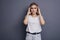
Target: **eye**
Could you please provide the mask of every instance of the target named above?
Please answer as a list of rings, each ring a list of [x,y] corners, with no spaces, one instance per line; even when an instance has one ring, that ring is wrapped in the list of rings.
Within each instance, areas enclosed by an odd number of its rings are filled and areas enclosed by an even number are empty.
[[[38,9],[36,8],[30,8],[33,9]]]

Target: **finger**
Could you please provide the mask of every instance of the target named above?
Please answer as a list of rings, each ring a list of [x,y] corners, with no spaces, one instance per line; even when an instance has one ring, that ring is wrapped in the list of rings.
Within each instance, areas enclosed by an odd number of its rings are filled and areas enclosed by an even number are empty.
[[[30,13],[30,8],[29,6],[27,14],[29,15]]]
[[[38,6],[38,11],[41,16],[41,12],[39,7]]]
[[[29,13],[30,11],[30,6],[28,9]]]
[[[40,10],[40,8],[38,7],[39,12]]]

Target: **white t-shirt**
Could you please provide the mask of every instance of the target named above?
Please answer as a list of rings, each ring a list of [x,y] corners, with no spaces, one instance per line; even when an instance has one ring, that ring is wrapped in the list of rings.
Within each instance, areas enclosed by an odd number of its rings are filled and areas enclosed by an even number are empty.
[[[40,21],[39,16],[35,17],[35,18],[30,15],[28,17],[28,24],[26,30],[27,31],[33,33],[37,32],[41,32],[42,30],[40,23]]]

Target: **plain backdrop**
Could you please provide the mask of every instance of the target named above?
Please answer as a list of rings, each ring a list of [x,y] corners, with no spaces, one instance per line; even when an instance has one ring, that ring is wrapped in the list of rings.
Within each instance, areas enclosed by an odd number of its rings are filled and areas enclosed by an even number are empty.
[[[0,13],[0,40],[25,40],[26,33],[25,28],[26,30],[26,27],[23,23],[24,18],[26,14],[28,6],[31,4],[29,3],[36,2],[38,4],[41,10],[41,12],[46,22],[46,23],[43,27],[42,25],[42,29],[43,29],[41,33],[42,39],[43,40],[60,40],[60,0],[0,0],[1,5],[0,6],[0,10],[1,8]]]

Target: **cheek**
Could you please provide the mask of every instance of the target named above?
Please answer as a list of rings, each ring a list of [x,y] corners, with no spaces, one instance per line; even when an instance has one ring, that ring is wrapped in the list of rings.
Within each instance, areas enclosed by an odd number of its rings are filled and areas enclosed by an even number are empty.
[[[37,9],[33,10],[36,12],[37,12]]]

